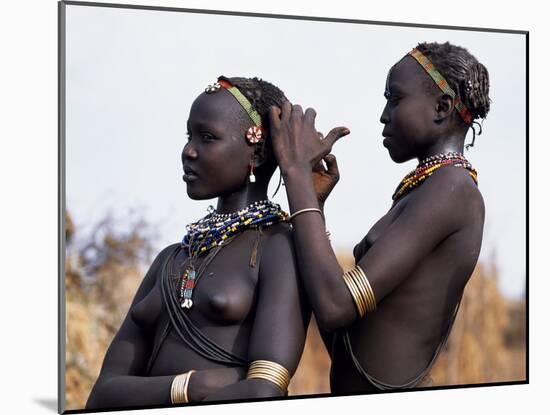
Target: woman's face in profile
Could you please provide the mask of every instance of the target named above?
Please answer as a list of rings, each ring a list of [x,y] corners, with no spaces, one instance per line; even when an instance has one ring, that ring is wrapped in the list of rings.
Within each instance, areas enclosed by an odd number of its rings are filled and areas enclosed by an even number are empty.
[[[253,147],[247,143],[245,136],[247,129],[253,124],[244,110],[228,91],[222,89],[213,93],[202,93],[192,104],[187,124],[188,140],[182,151],[183,179],[187,185],[187,192],[190,198],[198,200],[213,198],[236,192],[246,186],[250,163],[253,155]]]
[[[390,73],[387,87],[389,94],[380,121],[385,125],[382,134],[384,136],[383,145],[388,149],[391,159],[398,163],[404,162],[416,157],[433,141],[433,130],[437,101],[436,96],[429,93],[431,80],[418,63],[414,62],[413,57],[405,57],[393,67]]]

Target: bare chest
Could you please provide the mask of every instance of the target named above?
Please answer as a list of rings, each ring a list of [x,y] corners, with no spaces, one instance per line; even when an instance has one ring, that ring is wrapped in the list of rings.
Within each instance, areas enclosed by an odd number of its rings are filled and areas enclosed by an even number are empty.
[[[370,248],[374,245],[377,240],[385,234],[390,226],[402,213],[406,206],[406,197],[390,210],[374,224],[364,238],[354,247],[353,252],[356,262],[360,260]]]
[[[191,262],[183,252],[177,256],[169,273],[171,284],[163,286],[163,275],[158,275],[156,284],[146,297],[132,307],[132,317],[138,325],[150,328],[155,325],[162,313],[166,313],[164,296],[171,296],[183,304],[181,296],[184,276],[192,268],[195,273],[195,283],[192,293],[192,307],[184,311],[198,327],[205,326],[215,326],[238,325],[246,319],[252,312],[255,306],[257,280],[259,266],[250,267],[250,259],[252,242],[246,235],[242,235],[242,240],[236,240],[230,245],[222,249],[205,264],[205,256]]]

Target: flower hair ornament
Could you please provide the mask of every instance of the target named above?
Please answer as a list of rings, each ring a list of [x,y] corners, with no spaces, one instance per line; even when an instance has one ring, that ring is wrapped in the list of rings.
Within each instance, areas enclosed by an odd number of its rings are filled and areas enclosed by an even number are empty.
[[[222,89],[226,89],[237,101],[242,107],[248,115],[254,124],[254,125],[249,128],[246,133],[246,138],[250,144],[256,144],[262,142],[263,138],[263,130],[260,115],[253,107],[249,100],[243,95],[239,89],[226,80],[221,80],[210,85],[204,90],[208,94],[215,93]]]

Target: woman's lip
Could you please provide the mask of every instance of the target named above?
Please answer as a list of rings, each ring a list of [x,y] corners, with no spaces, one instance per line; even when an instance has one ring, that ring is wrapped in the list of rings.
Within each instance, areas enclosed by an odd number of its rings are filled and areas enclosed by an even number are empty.
[[[199,177],[195,174],[190,172],[186,173],[184,173],[183,178],[184,181],[186,182],[190,182],[194,181]]]

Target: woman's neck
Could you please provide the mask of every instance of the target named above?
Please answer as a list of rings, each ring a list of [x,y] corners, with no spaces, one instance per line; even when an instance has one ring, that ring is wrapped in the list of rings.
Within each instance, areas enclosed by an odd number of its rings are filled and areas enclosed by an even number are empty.
[[[463,153],[464,151],[464,135],[456,134],[456,135],[439,140],[433,145],[429,147],[424,151],[418,155],[419,162],[429,157],[439,154],[452,152]]]
[[[219,197],[217,204],[216,211],[223,214],[237,211],[253,203],[254,202],[268,199],[267,194],[267,186],[257,185],[259,184],[253,185],[250,182],[245,189],[226,195]]]

